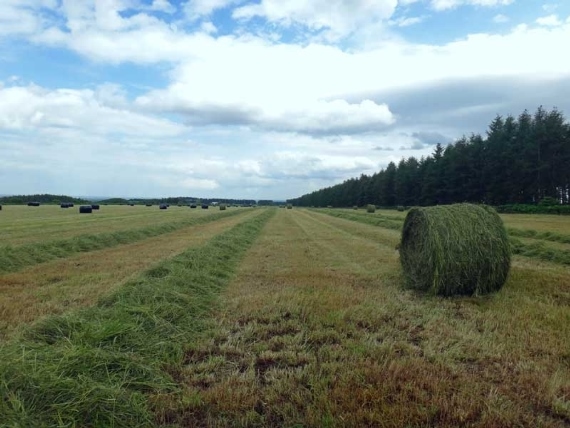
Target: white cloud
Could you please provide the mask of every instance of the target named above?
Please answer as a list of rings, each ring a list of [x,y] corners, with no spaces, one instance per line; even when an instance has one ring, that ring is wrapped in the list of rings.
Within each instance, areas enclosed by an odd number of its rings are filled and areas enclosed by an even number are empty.
[[[295,24],[300,24],[308,27],[313,30],[329,29],[332,36],[341,36],[351,33],[360,26],[389,19],[393,14],[398,4],[398,0],[315,0],[310,2],[295,0],[263,0],[258,4],[249,4],[235,9],[232,16],[237,19],[249,19],[257,16],[266,18],[268,21],[278,23],[285,26],[291,26]]]
[[[461,6],[466,5],[486,7],[506,6],[512,4],[516,0],[431,0],[431,5],[435,10],[440,11],[451,9]]]
[[[241,0],[190,0],[183,4],[184,11],[187,17],[192,20],[211,14],[212,12],[216,10],[225,8],[239,2]]]
[[[397,19],[388,21],[390,22],[388,23],[393,26],[402,27],[406,27],[418,24],[426,20],[428,16],[418,16],[416,17],[401,17]]]
[[[562,25],[562,23],[558,17],[557,15],[553,14],[551,15],[539,18],[536,21],[536,23],[542,26],[550,27],[554,27]]]
[[[493,17],[493,22],[498,23],[504,23],[509,22],[510,19],[506,16],[502,14],[498,14]]]
[[[105,135],[119,134],[152,136],[158,138],[180,135],[185,131],[183,126],[163,119],[147,116],[107,105],[110,102],[119,105],[124,102],[120,89],[114,85],[103,85],[97,91],[64,89],[50,90],[34,85],[16,86],[0,88],[0,129],[17,130],[50,130],[64,128],[81,130],[86,133]]]

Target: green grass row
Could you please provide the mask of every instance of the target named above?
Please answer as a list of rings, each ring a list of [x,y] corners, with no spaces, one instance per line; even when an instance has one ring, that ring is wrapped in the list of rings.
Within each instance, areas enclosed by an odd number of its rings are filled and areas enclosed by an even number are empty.
[[[204,246],[189,250],[149,270],[94,307],[47,319],[29,328],[17,338],[0,348],[0,418],[4,426],[128,427],[153,426],[152,400],[165,394],[178,394],[176,383],[170,374],[182,363],[185,348],[205,325],[205,315],[213,306],[221,289],[228,283],[238,264],[275,210],[264,210],[258,215],[217,236]]]
[[[6,246],[0,247],[0,274],[16,271],[26,267],[60,258],[64,258],[77,253],[94,251],[119,245],[133,243],[148,238],[172,232],[190,226],[203,224],[239,214],[244,211],[226,211],[201,217],[194,217],[179,221],[144,227],[144,228],[106,233],[80,235],[72,238],[49,241],[18,246]]]
[[[513,254],[519,255],[543,261],[564,265],[570,265],[570,251],[546,247],[545,243],[539,242],[526,244],[512,236],[528,237],[556,242],[568,243],[564,239],[569,237],[562,235],[549,232],[540,232],[528,230],[508,228],[509,239]],[[398,221],[391,219],[379,214],[357,214],[346,211],[327,209],[320,209],[317,211],[331,216],[382,227],[394,230],[401,231],[403,226],[403,221]]]
[[[527,238],[539,239],[540,240],[570,244],[570,235],[561,234],[553,232],[548,231],[542,232],[527,229],[507,228],[509,235],[518,237]]]

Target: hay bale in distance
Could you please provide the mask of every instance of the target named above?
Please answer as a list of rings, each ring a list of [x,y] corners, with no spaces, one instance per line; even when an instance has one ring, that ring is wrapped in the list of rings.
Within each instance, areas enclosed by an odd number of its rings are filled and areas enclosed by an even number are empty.
[[[28,206],[38,207],[40,206],[40,202],[28,202],[27,205]]]
[[[60,204],[60,208],[62,208],[66,209],[71,207],[69,203],[65,202]]]
[[[293,207],[293,205],[289,203],[288,203],[286,207],[288,209],[292,209]]]
[[[207,209],[210,207],[208,205],[204,204],[200,207],[203,209]]]
[[[2,205],[0,205],[0,212],[2,209]]]
[[[160,204],[159,207],[160,210],[164,210],[168,208],[167,204]]]
[[[446,296],[457,295],[481,295],[499,290],[504,284],[508,275],[511,257],[509,240],[502,221],[494,209],[490,207],[470,204],[453,205],[411,209],[405,219],[400,247],[400,260],[408,287]]]
[[[367,212],[370,213],[374,213],[376,209],[376,206],[372,204],[368,204],[367,207]]]
[[[196,209],[197,207],[197,205],[193,204],[191,205],[190,206],[191,209]]]
[[[92,213],[92,209],[93,210],[91,205],[84,205],[79,207],[79,213],[83,214],[88,213]]]
[[[403,206],[397,206],[397,211],[402,212],[406,211],[405,210],[405,207]]]
[[[221,211],[226,210],[226,208],[227,208],[225,204],[221,204],[220,203],[219,208]]]
[[[152,204],[145,204],[146,207],[152,207]]]
[[[92,204],[91,206],[93,210],[98,210],[100,209],[100,205],[98,204]]]
[[[353,206],[353,210],[358,210],[358,206],[354,205],[356,206]]]

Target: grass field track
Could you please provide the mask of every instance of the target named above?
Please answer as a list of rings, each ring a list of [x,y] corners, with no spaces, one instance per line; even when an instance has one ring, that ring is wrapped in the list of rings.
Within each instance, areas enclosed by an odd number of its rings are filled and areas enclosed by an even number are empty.
[[[223,303],[199,338],[188,345],[184,365],[174,374],[184,396],[163,396],[156,403],[157,421],[165,426],[242,426],[259,427],[296,426],[315,427],[376,426],[380,427],[425,426],[513,427],[518,426],[564,427],[570,424],[570,355],[568,351],[570,288],[570,274],[566,268],[521,259],[514,262],[509,281],[497,295],[475,298],[443,298],[428,296],[404,289],[397,254],[388,246],[375,244],[369,239],[339,226],[341,221],[303,210],[279,211],[266,227],[238,269],[238,275],[225,290]],[[374,226],[358,225],[376,233]]]
[[[72,238],[54,240],[14,247],[10,246],[0,246],[0,274],[17,271],[23,268],[55,259],[68,257],[77,253],[89,252],[120,245],[132,243],[144,239],[175,231],[188,226],[202,224],[240,214],[241,211],[235,210],[199,216],[189,216],[184,219],[173,222],[147,226],[143,228],[111,232],[103,232],[96,234],[88,234],[76,236]]]
[[[95,304],[98,298],[115,290],[150,267],[176,255],[188,249],[202,245],[215,236],[257,214],[253,211],[243,211],[238,215],[199,225],[186,227],[176,231],[133,243],[86,253],[33,266],[18,272],[0,275],[0,340],[4,340],[18,327],[47,315],[60,314],[81,306],[87,306]]]
[[[21,336],[0,346],[0,419],[6,426],[83,426],[88,427],[111,426],[154,426],[151,410],[165,400],[182,395],[174,377],[183,359],[185,348],[204,327],[205,316],[217,301],[220,291],[230,280],[245,252],[253,243],[269,218],[275,213],[275,209],[257,210],[253,217],[216,236],[201,247],[190,249],[151,268],[94,306],[47,318],[31,327]]]

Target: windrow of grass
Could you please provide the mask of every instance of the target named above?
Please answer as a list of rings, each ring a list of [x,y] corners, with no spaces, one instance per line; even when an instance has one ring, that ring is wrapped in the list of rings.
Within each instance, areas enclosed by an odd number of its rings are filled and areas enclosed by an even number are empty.
[[[179,395],[180,391],[171,375],[182,362],[186,347],[204,326],[205,314],[210,311],[221,289],[228,283],[244,253],[253,243],[275,210],[264,210],[258,215],[217,236],[204,246],[191,249],[151,269],[93,307],[47,319],[29,328],[19,337],[0,348],[0,419],[7,426],[152,426],[153,418],[149,405],[150,398]]]
[[[509,235],[509,240],[513,254],[563,265],[570,265],[570,251],[549,247],[542,242],[525,243],[520,240],[513,237],[514,236],[526,237],[553,242],[567,243],[566,239],[570,237],[566,235],[559,234],[551,232],[541,232],[525,229],[506,228]],[[335,217],[381,227],[393,230],[401,231],[403,226],[403,220],[399,221],[394,217],[390,218],[381,214],[368,214],[364,213],[360,214],[342,210],[324,209],[319,209],[318,212]]]
[[[562,234],[554,232],[546,231],[540,232],[535,230],[525,229],[511,228],[507,228],[507,231],[510,236],[514,236],[524,238],[530,238],[547,241],[568,244],[570,244],[570,235]]]
[[[60,258],[64,258],[77,253],[88,252],[125,244],[129,244],[144,239],[175,231],[185,227],[207,223],[223,218],[239,214],[240,211],[226,211],[201,217],[191,217],[184,220],[145,227],[137,229],[120,231],[110,233],[86,234],[70,238],[23,245],[15,247],[9,245],[0,247],[0,273],[14,272],[26,267]]]

